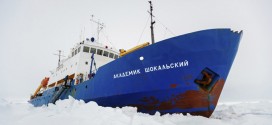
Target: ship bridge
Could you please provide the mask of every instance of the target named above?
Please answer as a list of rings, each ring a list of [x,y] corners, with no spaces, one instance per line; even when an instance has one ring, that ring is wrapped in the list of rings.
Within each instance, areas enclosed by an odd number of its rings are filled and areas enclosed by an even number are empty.
[[[100,67],[118,58],[119,58],[119,52],[114,47],[110,46],[100,43],[92,41],[88,39],[85,40],[76,44],[71,50],[67,58],[61,60],[59,66],[51,72],[51,74],[49,82],[49,87],[57,86],[57,85],[62,83],[63,81],[62,79],[66,77],[64,76],[70,75],[74,77],[74,76],[78,74],[82,74],[83,78],[83,81],[88,80],[88,75],[90,72],[90,67],[92,60],[91,58],[94,53],[94,62],[92,67],[92,72],[96,72],[99,68]]]

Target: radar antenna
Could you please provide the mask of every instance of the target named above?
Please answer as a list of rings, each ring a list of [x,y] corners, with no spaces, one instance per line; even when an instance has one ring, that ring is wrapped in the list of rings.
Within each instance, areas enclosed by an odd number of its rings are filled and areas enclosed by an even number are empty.
[[[153,13],[153,8],[152,1],[148,1],[150,5],[150,11],[147,12],[150,14],[151,18],[151,27],[150,25],[151,31],[151,36],[152,44],[156,43],[155,42],[154,37],[154,26],[153,26],[155,23],[155,21],[153,21],[153,16],[154,18],[152,11]]]
[[[99,18],[98,20],[95,20],[93,19],[94,15],[90,15],[92,16],[92,19],[89,20],[97,24],[97,42],[99,42],[99,34],[101,30],[102,30],[105,25],[101,22],[100,22]]]

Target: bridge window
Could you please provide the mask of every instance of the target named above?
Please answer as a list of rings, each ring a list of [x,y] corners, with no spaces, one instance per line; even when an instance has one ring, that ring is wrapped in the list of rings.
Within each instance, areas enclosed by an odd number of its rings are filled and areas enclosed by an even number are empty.
[[[102,55],[103,51],[104,50],[98,49],[97,48],[97,53],[98,55]]]
[[[89,53],[90,48],[85,46],[83,48],[83,52]]]
[[[119,56],[115,54],[114,59],[117,59],[118,57]]]
[[[103,56],[108,57],[109,52],[105,51],[104,52]]]
[[[77,48],[75,51],[75,56],[77,53]]]
[[[114,56],[113,52],[112,54],[111,52],[109,55],[110,58],[113,58]]]
[[[96,53],[96,48],[91,48],[91,53],[97,54]],[[98,53],[98,52],[97,51],[97,53]]]
[[[80,51],[81,47],[78,48],[78,54]]]

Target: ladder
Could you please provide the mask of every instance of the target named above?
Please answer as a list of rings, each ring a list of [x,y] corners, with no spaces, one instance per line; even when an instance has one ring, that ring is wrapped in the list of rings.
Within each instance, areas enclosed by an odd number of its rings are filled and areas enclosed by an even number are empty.
[[[54,91],[56,92],[54,93],[52,98],[50,102],[51,103],[55,104],[55,103],[59,98],[62,94],[63,92],[69,88],[71,87],[69,87],[62,86],[58,88],[60,89],[58,91]]]

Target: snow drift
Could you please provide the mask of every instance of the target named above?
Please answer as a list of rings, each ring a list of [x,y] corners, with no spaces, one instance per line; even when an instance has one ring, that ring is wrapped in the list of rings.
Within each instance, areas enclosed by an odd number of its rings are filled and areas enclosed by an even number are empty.
[[[154,115],[150,115],[141,113],[137,113],[137,109],[132,107],[115,108],[105,107],[98,106],[95,102],[84,103],[83,101],[74,100],[73,98],[70,98],[66,100],[57,101],[56,105],[50,104],[47,108],[47,106],[38,107],[34,107],[26,102],[14,101],[8,101],[4,99],[0,99],[0,125],[20,125],[18,124],[33,125],[37,124],[42,125],[58,125],[63,124],[92,125],[161,125],[179,125],[183,124],[188,125],[246,125],[267,125],[271,124],[272,120],[272,101],[246,102],[229,103],[219,104],[216,109],[211,118],[207,118],[199,116],[193,116],[189,115],[185,116],[178,114],[169,115],[169,114],[161,116],[158,112]]]

